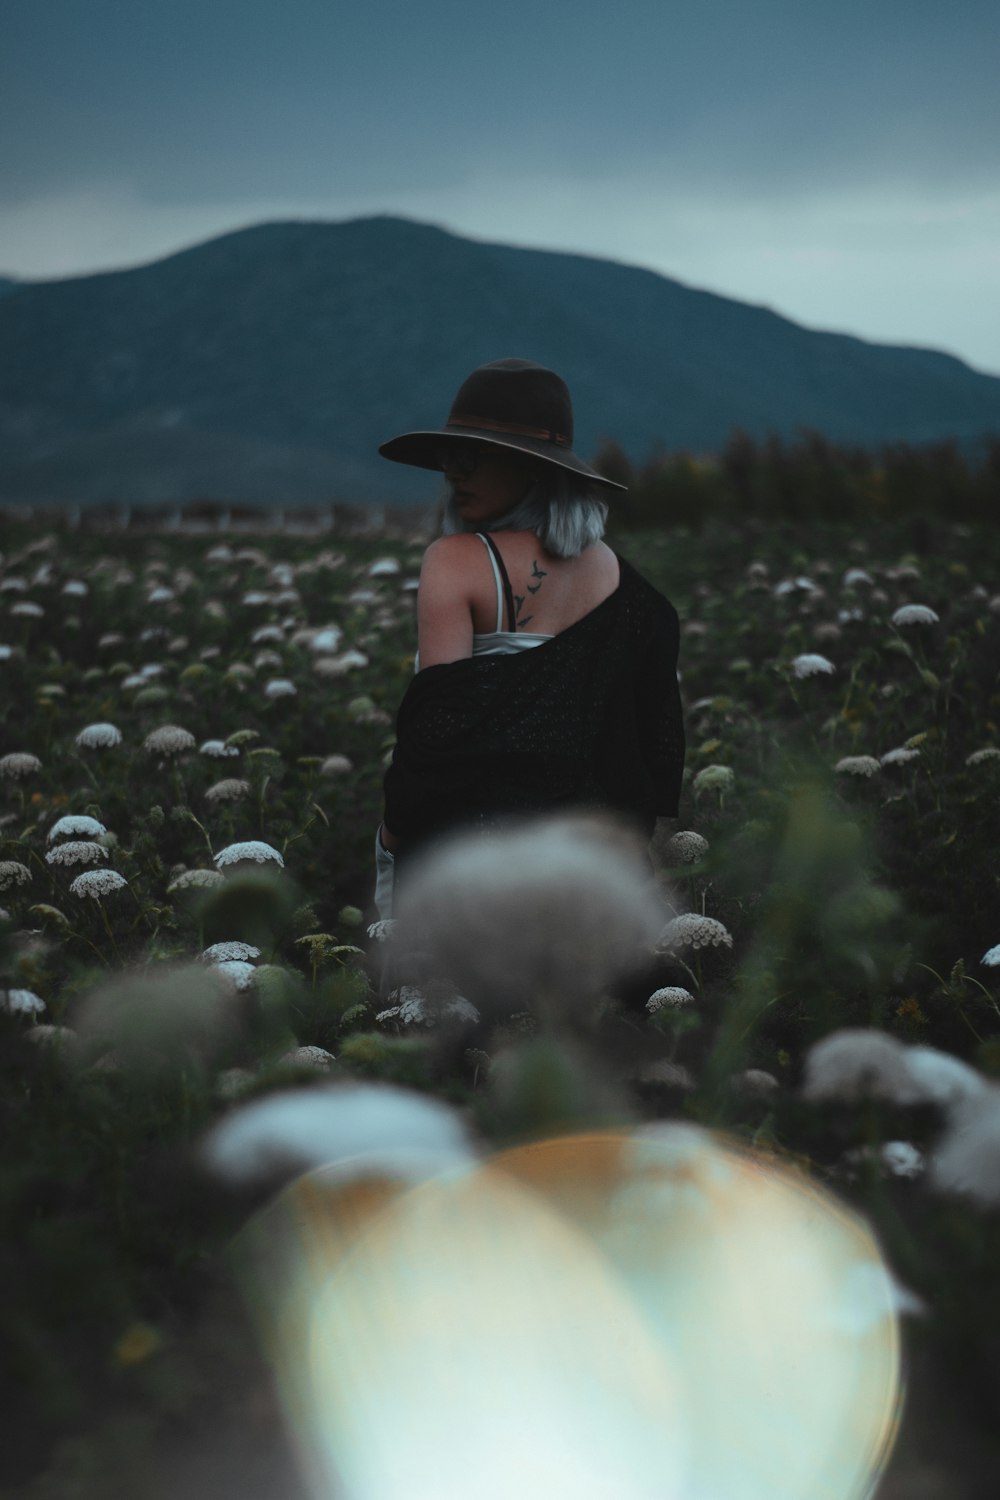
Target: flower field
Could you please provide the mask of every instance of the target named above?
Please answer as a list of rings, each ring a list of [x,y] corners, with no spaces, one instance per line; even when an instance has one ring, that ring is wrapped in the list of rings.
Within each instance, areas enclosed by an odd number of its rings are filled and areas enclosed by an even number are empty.
[[[0,529],[0,1062],[3,1072],[4,1328],[12,1435],[0,1462],[0,1496],[46,1500],[102,1495],[303,1495],[256,1334],[233,1289],[225,1247],[286,1173],[259,1166],[264,1146],[301,1168],[318,1163],[300,1144],[341,1084],[392,1084],[488,1149],[571,1130],[655,1120],[688,1120],[795,1163],[862,1213],[898,1281],[907,1392],[897,1444],[878,1494],[888,1500],[994,1496],[1000,1465],[1000,876],[1000,532],[985,526],[880,524],[626,532],[611,539],[678,607],[688,756],[680,821],[657,828],[653,888],[569,843],[517,847],[535,883],[515,897],[484,855],[440,872],[410,913],[431,967],[410,983],[373,925],[373,844],[396,707],[413,670],[415,585],[425,538],[400,531],[307,536],[50,529],[8,519]],[[251,1146],[218,1133],[278,1096],[306,1110],[302,1124],[274,1117]],[[530,912],[556,912],[544,932]]]

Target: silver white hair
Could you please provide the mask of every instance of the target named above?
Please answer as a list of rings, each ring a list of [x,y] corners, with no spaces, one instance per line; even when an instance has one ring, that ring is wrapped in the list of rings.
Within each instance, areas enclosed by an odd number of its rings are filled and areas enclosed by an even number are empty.
[[[510,511],[489,523],[487,530],[534,530],[545,550],[552,556],[566,558],[579,556],[588,546],[601,539],[605,530],[608,508],[607,502],[600,497],[599,487],[581,476],[548,465],[546,471],[538,477],[523,499]],[[442,533],[447,535],[484,529],[480,524],[463,522],[450,487],[445,497]]]

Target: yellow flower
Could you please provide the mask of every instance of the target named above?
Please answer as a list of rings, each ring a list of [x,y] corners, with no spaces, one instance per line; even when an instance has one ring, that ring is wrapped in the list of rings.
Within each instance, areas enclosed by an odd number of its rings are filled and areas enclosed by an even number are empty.
[[[127,1367],[141,1363],[157,1352],[161,1346],[162,1341],[158,1331],[147,1324],[136,1322],[130,1325],[115,1346],[113,1353],[114,1360],[117,1365]]]

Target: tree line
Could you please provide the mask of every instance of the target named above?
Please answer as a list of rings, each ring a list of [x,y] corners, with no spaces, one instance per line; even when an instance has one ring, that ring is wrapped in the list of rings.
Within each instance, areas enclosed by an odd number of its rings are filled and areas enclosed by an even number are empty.
[[[598,471],[628,487],[628,494],[614,501],[614,521],[621,528],[656,526],[665,522],[698,526],[707,521],[754,518],[791,521],[913,519],[980,522],[1000,520],[1000,436],[985,438],[971,449],[952,439],[922,446],[898,443],[876,449],[837,444],[812,430],[802,430],[793,438],[772,436],[759,440],[741,430],[734,430],[722,451],[711,456],[657,449],[643,462],[636,464],[616,442],[606,439],[594,461]]]

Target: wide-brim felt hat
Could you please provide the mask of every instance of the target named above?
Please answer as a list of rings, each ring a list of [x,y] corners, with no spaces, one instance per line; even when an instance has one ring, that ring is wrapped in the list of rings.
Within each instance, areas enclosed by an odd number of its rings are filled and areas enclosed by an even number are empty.
[[[382,444],[377,452],[395,462],[432,470],[442,470],[441,454],[448,441],[479,441],[512,449],[575,474],[607,490],[624,491],[626,487],[600,474],[573,452],[573,411],[568,387],[559,375],[544,366],[522,359],[506,358],[480,366],[464,381],[454,400],[445,425],[437,429],[406,432]]]

